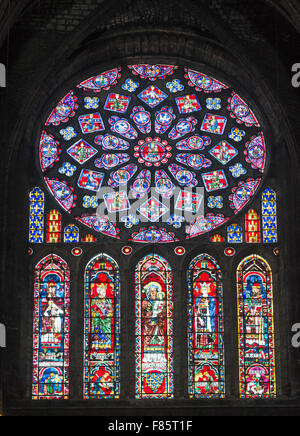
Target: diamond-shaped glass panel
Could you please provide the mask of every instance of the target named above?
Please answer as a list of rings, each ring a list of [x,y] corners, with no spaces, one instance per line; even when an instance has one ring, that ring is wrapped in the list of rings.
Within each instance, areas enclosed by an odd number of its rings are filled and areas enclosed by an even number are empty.
[[[153,108],[157,106],[166,99],[169,97],[162,91],[158,88],[152,85],[147,88],[141,93],[140,93],[138,97],[145,103],[152,108]]]
[[[83,140],[79,140],[81,141],[76,142],[72,147],[67,150],[67,153],[75,160],[80,164],[82,165],[98,153],[99,152],[85,141]]]
[[[215,157],[218,161],[224,165],[225,165],[231,161],[232,159],[238,155],[238,151],[226,141],[222,141],[210,151],[210,154]]]
[[[146,202],[138,209],[138,212],[148,219],[149,221],[153,222],[157,222],[164,215],[168,212],[168,208],[161,203],[156,198],[152,197]]]

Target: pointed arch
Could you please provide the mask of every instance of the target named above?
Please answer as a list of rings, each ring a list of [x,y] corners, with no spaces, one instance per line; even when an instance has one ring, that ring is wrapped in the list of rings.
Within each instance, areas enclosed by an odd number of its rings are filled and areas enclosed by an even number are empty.
[[[173,341],[173,277],[171,268],[168,262],[163,258],[156,254],[152,254],[142,259],[137,266],[135,275],[136,297],[136,399],[170,399],[174,397],[174,370]]]
[[[261,257],[256,255],[252,255],[243,260],[238,268],[237,273],[238,313],[239,339],[240,394],[242,398],[276,398],[275,352],[274,325],[273,310],[273,287],[271,266]]]
[[[85,329],[84,352],[84,399],[118,399],[120,395],[120,300],[120,274],[119,267],[116,261],[106,254],[100,254],[91,260],[87,266],[85,273]]]
[[[223,308],[223,277],[220,267],[214,258],[206,254],[201,254],[191,262],[188,272],[189,302],[189,392],[190,398],[225,398],[225,374],[224,351],[224,331]]]
[[[35,273],[34,298],[33,369],[33,399],[38,400],[43,399],[52,400],[69,398],[69,362],[70,318],[70,271],[66,262],[61,258],[55,254],[51,254],[46,257],[36,266]]]

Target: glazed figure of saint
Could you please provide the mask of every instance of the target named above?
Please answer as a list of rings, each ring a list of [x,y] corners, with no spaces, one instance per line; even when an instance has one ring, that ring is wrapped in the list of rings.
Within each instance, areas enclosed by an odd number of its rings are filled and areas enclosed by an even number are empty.
[[[63,318],[64,312],[62,308],[55,304],[53,300],[50,300],[42,318],[43,332],[41,339],[43,344],[50,343],[58,343],[61,339],[55,336],[61,334],[63,330]]]
[[[96,285],[98,298],[92,301],[92,306],[93,322],[92,324],[93,332],[95,335],[95,340],[100,339],[101,343],[105,345],[110,342],[109,335],[111,335],[112,331],[111,321],[114,315],[114,311],[112,301],[110,298],[106,298],[107,288],[107,284],[101,283]]]
[[[221,188],[221,185],[219,176],[217,172],[214,172],[211,178],[211,189],[213,190],[217,190]]]
[[[264,347],[265,346],[264,325],[264,315],[267,315],[267,311],[266,304],[262,298],[262,291],[260,283],[255,281],[252,284],[249,280],[246,290],[244,294],[245,302],[244,306],[245,308],[245,329],[248,336],[247,339],[247,343],[248,345]]]
[[[223,142],[220,148],[218,155],[219,160],[224,164],[228,162],[230,158],[229,151],[228,152],[227,144],[224,142]]]
[[[44,382],[44,395],[49,396],[53,396],[60,393],[61,391],[61,387],[62,379],[57,372],[53,370],[53,371],[50,370],[49,374],[45,377]]]
[[[219,125],[217,120],[215,116],[212,116],[210,120],[208,122],[208,126],[211,132],[218,133],[219,133]]]
[[[147,97],[149,101],[151,104],[155,104],[157,101],[157,100],[159,97],[154,86],[152,86],[147,92]]]
[[[257,372],[256,374],[252,374],[248,375],[246,383],[247,383],[247,388],[246,390],[248,394],[258,396],[262,395],[268,390],[269,384],[267,379],[265,375],[261,373]]]
[[[160,284],[156,282],[151,282],[145,286],[144,291],[146,298],[142,303],[142,310],[144,345],[144,350],[143,363],[155,362],[162,363],[166,363],[166,354],[165,345],[166,333],[165,329],[166,313],[166,308],[165,295]]]
[[[79,155],[79,157],[81,161],[85,161],[87,157],[86,149],[84,143],[82,142],[79,147],[78,153]]]
[[[184,194],[183,205],[183,209],[186,211],[195,213],[197,210],[197,205],[198,207],[197,200],[190,192],[185,192]]]
[[[114,382],[111,373],[104,367],[100,367],[94,374],[92,378],[92,387],[91,385],[92,393],[95,395],[102,396],[100,395],[108,396],[112,395],[114,392]]]
[[[155,159],[158,157],[159,152],[159,148],[157,143],[155,142],[151,142],[149,145],[148,153],[150,160]]]
[[[94,115],[90,115],[90,116],[86,123],[85,128],[87,130],[91,132],[93,132],[95,130],[96,126],[96,121],[93,116]]]
[[[195,308],[195,325],[196,341],[197,347],[204,347],[209,348],[213,347],[214,343],[213,334],[216,329],[212,322],[214,318],[216,310],[215,303],[213,299],[209,299],[210,287],[210,283],[201,283],[201,297],[197,297]]]
[[[184,112],[190,112],[194,111],[195,105],[191,97],[189,96],[188,96],[184,99],[184,103],[182,107],[182,108]]]
[[[214,372],[211,368],[207,368],[203,367],[195,377],[196,387],[198,384],[198,388],[202,394],[209,394],[214,395],[218,390],[218,386],[217,371],[214,367]]]
[[[97,180],[93,172],[89,172],[86,179],[86,188],[94,190],[97,184]]]
[[[51,319],[52,331],[55,335],[56,334],[62,333],[62,316],[64,315],[64,311],[57,305],[51,300],[50,299],[49,304],[49,305],[44,314],[45,317],[50,317]]]
[[[56,283],[53,281],[52,281],[48,283],[47,288],[47,297],[50,299],[56,298],[57,297],[56,292]]]
[[[118,211],[120,209],[121,205],[120,193],[117,192],[114,199],[114,205],[113,203],[114,210]]]
[[[125,108],[125,103],[120,96],[121,95],[116,95],[114,100],[113,101],[112,105],[112,109],[116,111],[120,111],[123,112]]]

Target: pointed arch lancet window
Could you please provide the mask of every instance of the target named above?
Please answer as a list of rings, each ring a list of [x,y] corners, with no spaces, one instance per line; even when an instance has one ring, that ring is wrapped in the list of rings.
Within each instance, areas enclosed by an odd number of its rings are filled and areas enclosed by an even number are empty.
[[[243,231],[242,227],[237,225],[238,224],[233,224],[227,228],[228,243],[231,244],[236,244],[243,243]]]
[[[239,343],[240,389],[241,398],[276,398],[275,362],[274,324],[273,315],[273,293],[272,272],[270,267],[264,259],[256,255],[252,255],[244,260],[238,267],[237,276]]]
[[[73,225],[69,225],[65,227],[64,232],[64,242],[67,243],[78,243],[80,238],[80,234],[79,229],[77,226]]]
[[[225,394],[224,342],[223,299],[222,274],[219,266],[213,258],[205,253],[193,260],[189,268],[188,274],[189,296],[189,394],[191,398],[224,398]]]
[[[119,366],[120,352],[120,277],[119,268],[116,262],[110,257],[104,254],[101,254],[93,259],[87,266],[85,274],[85,331],[84,354],[84,399],[118,399],[120,396],[120,370]]]
[[[69,268],[66,262],[58,256],[51,254],[45,258],[36,266],[35,275],[34,301],[33,370],[33,400],[45,399],[49,400],[64,399],[68,399],[69,395],[69,346],[70,324],[70,273]]]
[[[44,204],[45,200],[43,191],[39,188],[35,187],[31,192],[29,197],[30,201],[30,205],[29,232],[29,243],[40,244],[44,242]]]
[[[136,282],[136,399],[170,399],[174,397],[173,342],[173,278],[171,268],[167,261],[158,255],[154,254],[146,257],[138,264],[136,271],[135,284]]]
[[[263,243],[278,243],[277,222],[277,203],[276,192],[269,188],[263,192],[262,197],[262,210],[263,232]]]

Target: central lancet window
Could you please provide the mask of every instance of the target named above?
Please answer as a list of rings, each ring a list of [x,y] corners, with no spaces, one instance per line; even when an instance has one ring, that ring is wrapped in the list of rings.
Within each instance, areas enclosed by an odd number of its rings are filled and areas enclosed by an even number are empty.
[[[136,399],[170,399],[174,397],[173,345],[173,278],[171,268],[167,261],[160,256],[153,254],[144,258],[137,266],[135,282],[136,282]]]
[[[223,296],[222,273],[218,264],[212,257],[206,254],[202,254],[192,261],[188,273],[189,297],[189,392],[190,398],[224,398],[225,394],[224,332],[223,311]]]
[[[84,399],[118,399],[120,395],[120,375],[119,360],[120,346],[119,342],[120,326],[120,285],[119,268],[116,262],[111,258],[105,254],[101,254],[93,259],[86,268],[85,277],[85,338],[84,361]]]

